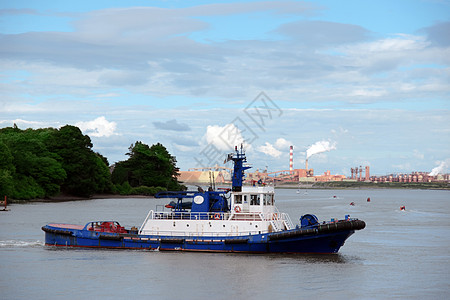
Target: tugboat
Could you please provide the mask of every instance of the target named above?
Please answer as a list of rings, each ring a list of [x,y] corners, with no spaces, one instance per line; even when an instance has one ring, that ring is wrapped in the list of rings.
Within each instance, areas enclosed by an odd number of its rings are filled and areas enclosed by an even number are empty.
[[[300,217],[300,224],[294,226],[287,214],[279,212],[275,205],[275,195],[273,186],[261,184],[257,186],[243,186],[244,170],[251,168],[246,165],[246,157],[243,150],[236,147],[234,153],[228,154],[227,161],[234,161],[234,166],[231,189],[214,190],[211,188],[204,192],[200,187],[197,191],[161,192],[155,195],[156,198],[168,198],[177,199],[164,206],[170,210],[150,210],[142,225],[138,228],[125,229],[117,221],[92,221],[83,226],[66,224],[49,224],[42,227],[45,234],[45,245],[53,246],[99,248],[136,249],[217,252],[269,253],[337,253],[347,239],[356,231],[365,228],[365,221],[351,218],[347,214],[343,220],[334,220],[320,223],[315,215],[307,214]]]

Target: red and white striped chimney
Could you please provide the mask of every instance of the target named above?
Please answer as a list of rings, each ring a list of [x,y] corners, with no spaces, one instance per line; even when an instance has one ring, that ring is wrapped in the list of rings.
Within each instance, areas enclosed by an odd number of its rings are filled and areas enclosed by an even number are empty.
[[[289,168],[290,166],[290,171],[293,171],[293,146],[290,146],[290,161]]]

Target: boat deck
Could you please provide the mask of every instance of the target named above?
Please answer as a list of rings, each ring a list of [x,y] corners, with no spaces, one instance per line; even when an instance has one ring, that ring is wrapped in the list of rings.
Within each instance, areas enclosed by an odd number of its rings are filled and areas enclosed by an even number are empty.
[[[81,230],[85,227],[82,225],[66,224],[54,223],[52,224],[48,224],[48,226],[61,228],[68,229],[72,229]]]

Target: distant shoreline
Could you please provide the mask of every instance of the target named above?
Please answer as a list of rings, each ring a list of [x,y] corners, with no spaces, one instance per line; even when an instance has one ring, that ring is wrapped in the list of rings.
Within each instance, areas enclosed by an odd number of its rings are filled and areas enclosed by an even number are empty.
[[[274,187],[277,189],[281,188],[286,189],[300,189],[304,190],[311,189],[350,189],[348,190],[357,189],[408,189],[437,190],[450,190],[450,183],[443,182],[435,183],[376,183],[354,182],[318,182],[320,183],[306,184],[288,183],[278,184]],[[140,195],[129,195],[107,194],[97,194],[90,197],[81,197],[72,195],[63,194],[47,198],[39,198],[27,200],[9,199],[8,204],[15,203],[42,202],[44,203],[55,202],[84,201],[100,199],[119,198],[119,199],[134,198],[143,198],[154,199],[154,196]]]
[[[364,182],[356,182],[338,181],[333,182],[317,182],[310,184],[302,184],[290,183],[278,184],[275,186],[276,188],[299,189],[412,189],[435,190],[450,190],[450,183],[444,182],[418,183],[412,183],[386,182],[382,183]]]
[[[9,199],[8,202],[9,204],[16,203],[40,202],[47,203],[67,202],[72,201],[84,201],[102,199],[117,198],[121,199],[122,198],[145,198],[154,199],[154,196],[138,195],[129,195],[107,194],[97,194],[90,197],[82,197],[64,194],[46,198],[37,198],[28,200],[12,199],[14,200]]]

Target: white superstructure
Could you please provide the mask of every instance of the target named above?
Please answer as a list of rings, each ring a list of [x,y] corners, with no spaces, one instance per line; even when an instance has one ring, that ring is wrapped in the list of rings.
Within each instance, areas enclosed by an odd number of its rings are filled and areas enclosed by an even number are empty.
[[[235,236],[266,233],[279,231],[293,228],[292,222],[287,214],[279,212],[275,205],[274,192],[273,186],[244,186],[240,192],[231,192],[229,207],[230,211],[225,213],[221,212],[193,212],[189,211],[181,212],[150,211],[148,214],[139,231],[140,234],[149,235],[192,236],[209,236],[213,237],[228,236]],[[193,201],[196,201],[195,196]]]

